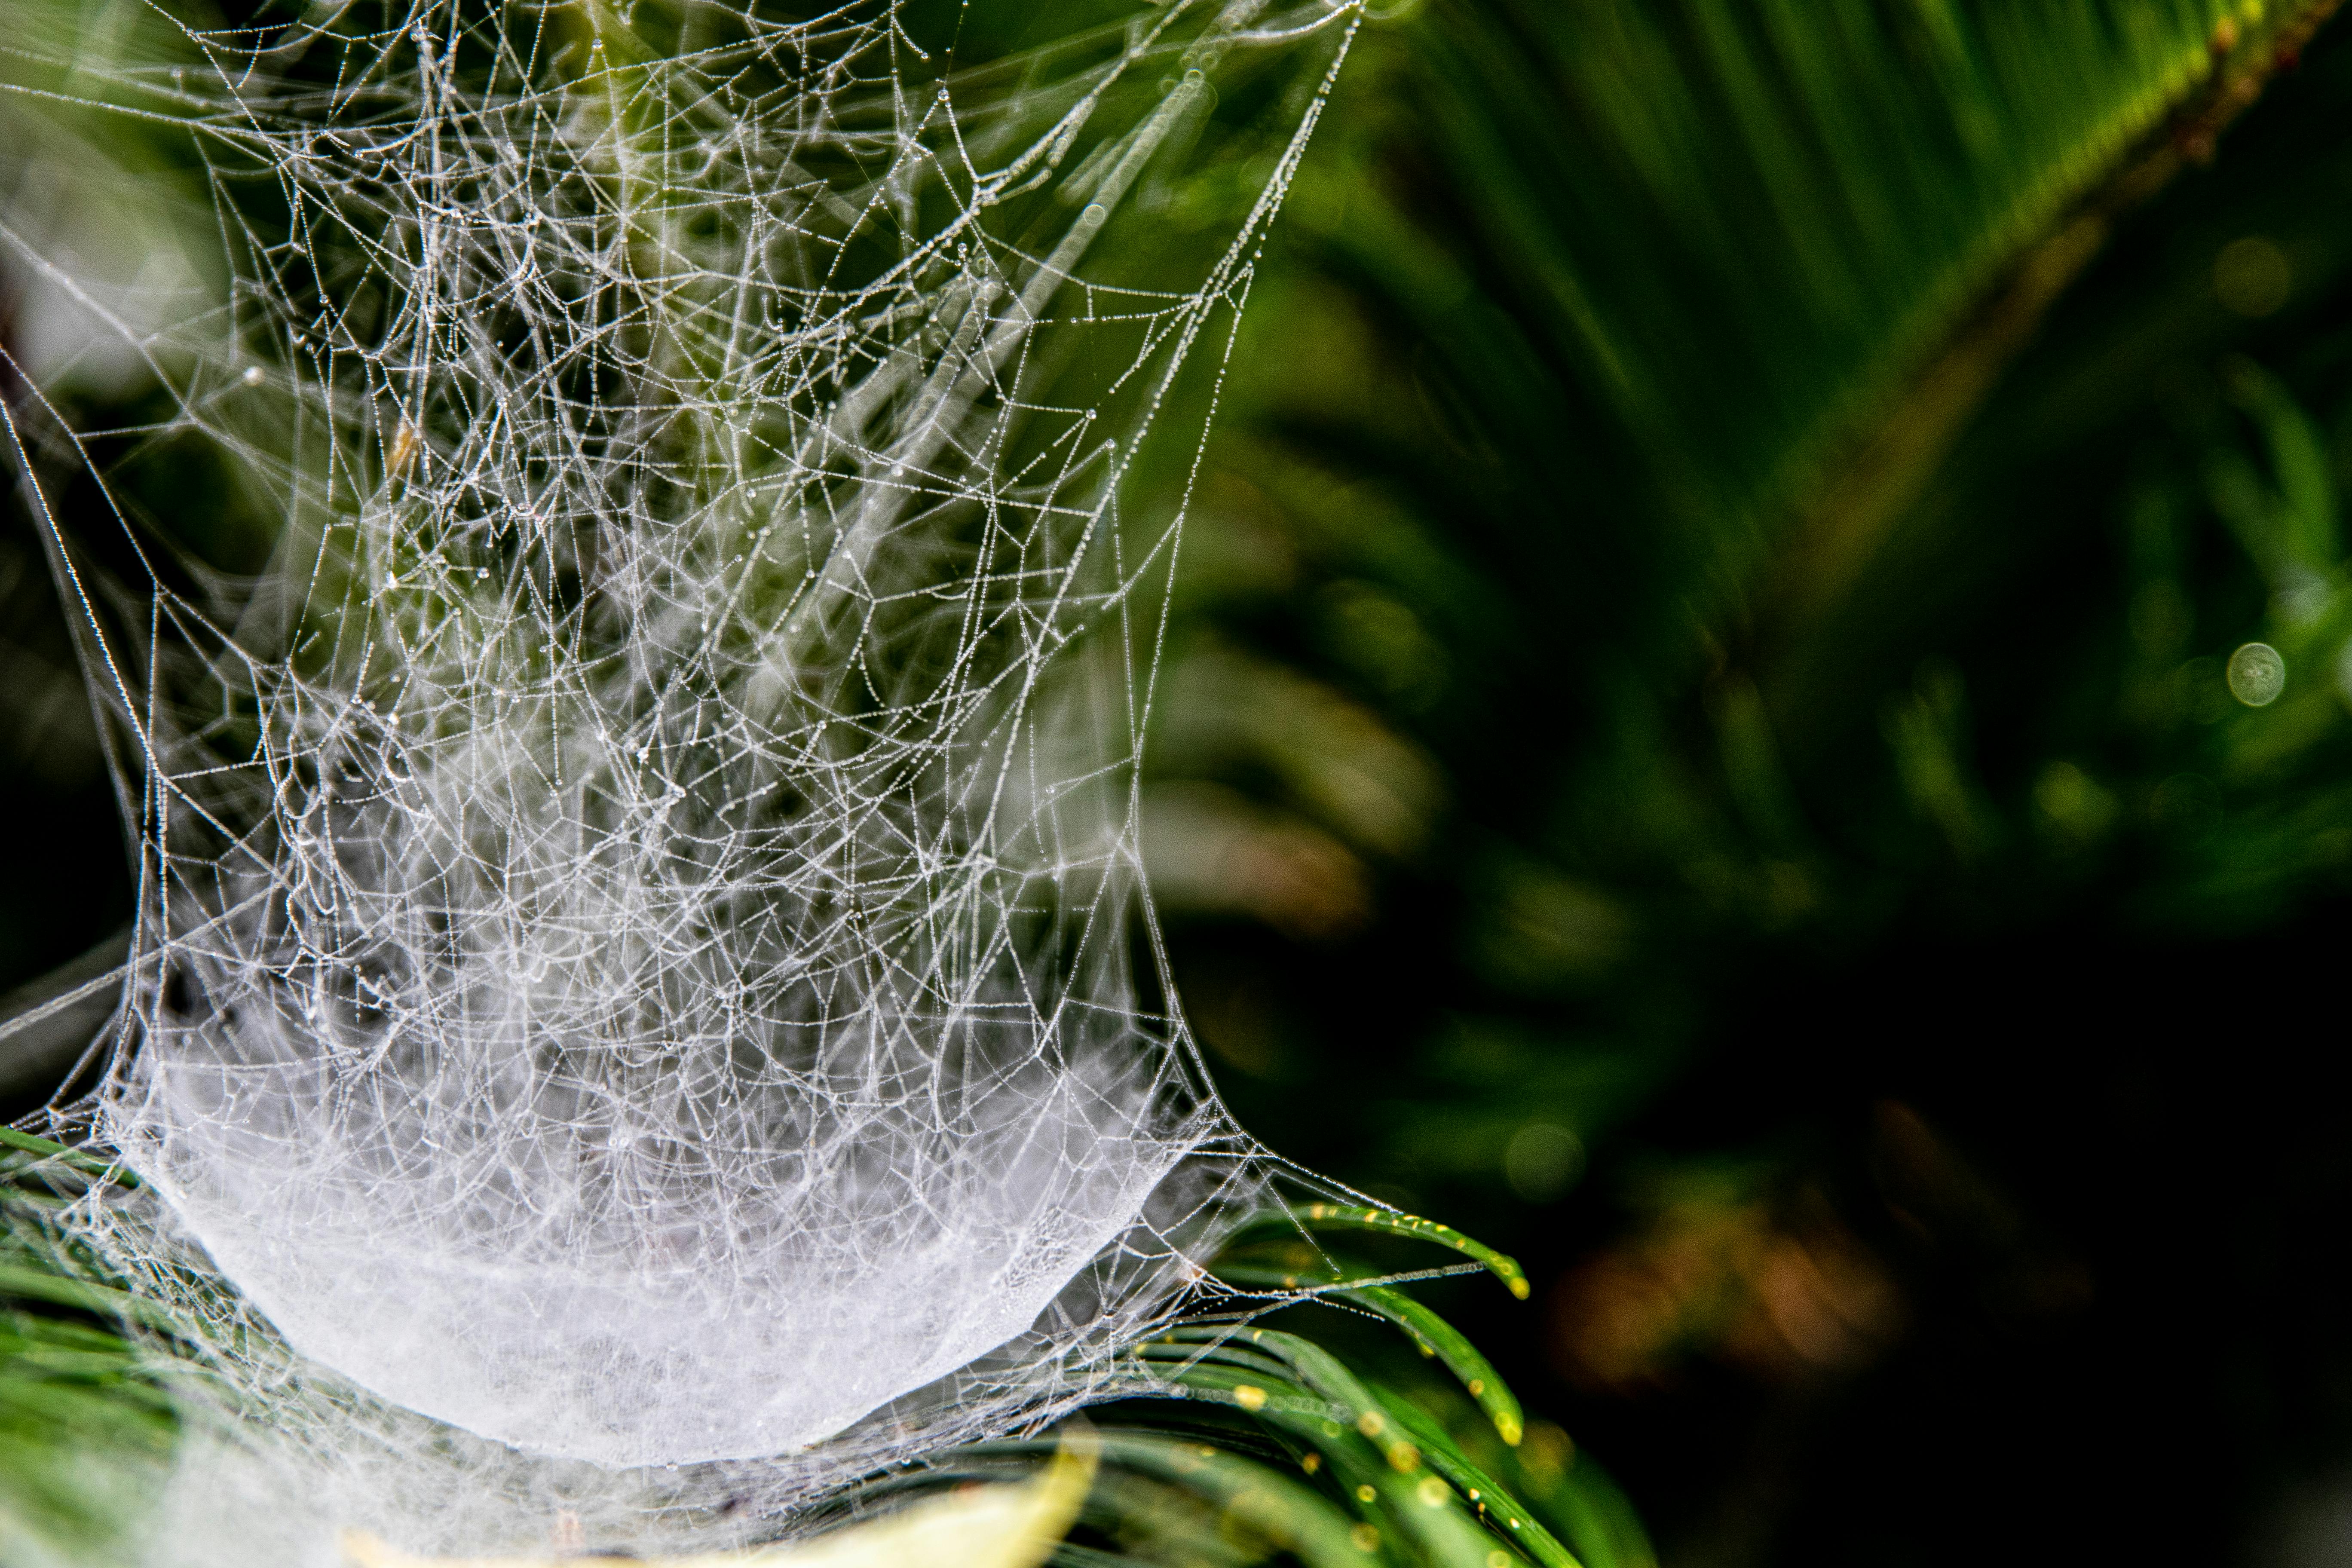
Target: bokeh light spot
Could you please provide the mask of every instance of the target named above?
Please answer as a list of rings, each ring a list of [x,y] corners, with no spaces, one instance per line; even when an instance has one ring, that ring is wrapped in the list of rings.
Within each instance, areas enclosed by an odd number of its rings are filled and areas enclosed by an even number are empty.
[[[2281,694],[2286,680],[2286,667],[2279,652],[2265,643],[2251,642],[2239,647],[2230,658],[2225,676],[2231,694],[2247,706],[2259,708],[2268,705]]]
[[[1569,1129],[1553,1123],[1538,1122],[1523,1127],[1507,1144],[1504,1159],[1504,1175],[1514,1193],[1529,1203],[1547,1203],[1558,1197],[1571,1185],[1584,1166],[1584,1149],[1580,1140]]]
[[[2213,269],[2213,285],[2218,300],[2232,313],[2253,320],[2269,316],[2284,305],[2293,289],[2293,271],[2287,258],[2279,246],[2263,236],[2249,236],[2231,242],[2218,254]]]

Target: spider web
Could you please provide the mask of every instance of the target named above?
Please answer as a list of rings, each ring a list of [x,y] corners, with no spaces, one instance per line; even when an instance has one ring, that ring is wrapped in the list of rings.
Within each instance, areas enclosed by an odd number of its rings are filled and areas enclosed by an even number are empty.
[[[205,1351],[223,1410],[267,1413],[203,1440],[305,1470],[309,1512],[477,1550],[565,1499],[615,1541],[774,1511],[855,1472],[1044,1419],[1120,1387],[1118,1353],[1182,1308],[1203,1255],[1267,1169],[1209,1091],[1154,956],[1139,974],[1136,766],[1191,471],[1255,254],[1359,18],[1349,4],[1122,6],[1078,36],[1032,47],[966,8],[864,0],[808,16],[700,5],[320,4],[289,27],[162,28],[153,63],[88,61],[18,94],[184,127],[199,154],[227,288],[215,309],[155,324],[27,228],[5,232],[17,266],[127,347],[170,394],[169,436],[201,438],[278,541],[258,576],[216,571],[171,518],[119,498],[120,538],[79,538],[51,508],[58,473],[155,433],[75,428],[62,370],[16,401],[10,426],[64,590],[88,617],[85,656],[140,837],[141,925],[102,1086],[52,1123],[121,1155],[146,1195],[79,1207],[75,1232]]]

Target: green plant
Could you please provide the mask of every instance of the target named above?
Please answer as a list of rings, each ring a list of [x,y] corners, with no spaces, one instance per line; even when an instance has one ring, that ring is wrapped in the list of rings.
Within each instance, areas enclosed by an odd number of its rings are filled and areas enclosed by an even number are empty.
[[[1433,5],[1369,39],[1300,183],[1209,463],[1154,758],[1172,859],[1224,868],[1163,878],[1202,1026],[1250,1115],[1278,1116],[1287,1084],[1315,1082],[1354,1102],[1315,1157],[1355,1147],[1417,1201],[1502,1199],[1512,1138],[1531,1126],[1599,1138],[1679,1074],[1761,955],[1858,953],[1895,929],[2018,930],[2077,916],[2120,933],[2252,929],[2341,887],[2336,505],[2336,245],[2294,206],[2342,154],[2305,107],[2210,175],[2222,134],[2301,54],[2331,7],[1690,5]],[[2283,654],[2285,695],[2254,704],[2226,678],[2233,647],[2259,642]],[[2316,104],[2344,66],[2324,49],[2292,84],[2294,105]],[[2033,598],[2043,569],[2067,573],[2069,605]],[[1366,1039],[1395,1072],[1348,1072]]]
[[[1060,1447],[1077,1442],[1098,1467],[1050,1560],[1063,1564],[1299,1562],[1318,1568],[1392,1563],[1470,1568],[1529,1562],[1549,1568],[1651,1568],[1650,1548],[1622,1496],[1554,1425],[1528,1422],[1500,1375],[1453,1328],[1383,1275],[1321,1244],[1328,1233],[1389,1235],[1453,1249],[1524,1292],[1516,1264],[1446,1228],[1379,1211],[1313,1205],[1269,1212],[1240,1231],[1213,1272],[1235,1291],[1233,1312],[1213,1312],[1135,1348],[1124,1400],[1099,1408],[1062,1435],[964,1446],[839,1489],[792,1525],[801,1537],[897,1516],[908,1503],[974,1485],[1026,1480]],[[26,1134],[12,1133],[0,1208],[0,1290],[16,1302],[0,1332],[0,1527],[13,1563],[151,1560],[150,1524],[179,1438],[173,1392],[207,1376],[202,1339],[100,1275],[56,1226],[55,1210],[69,1199],[105,1201],[106,1185],[130,1180]],[[1303,1291],[1388,1321],[1419,1354],[1402,1363],[1360,1337],[1330,1333],[1328,1308],[1296,1304]],[[877,1566],[911,1562],[877,1547]]]

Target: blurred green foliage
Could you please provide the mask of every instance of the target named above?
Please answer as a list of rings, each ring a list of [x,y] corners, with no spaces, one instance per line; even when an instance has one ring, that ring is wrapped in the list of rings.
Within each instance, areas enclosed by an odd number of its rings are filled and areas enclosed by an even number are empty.
[[[1913,919],[1974,931],[2087,919],[2121,929],[2231,930],[2281,919],[2338,882],[2349,843],[2335,784],[2352,732],[2336,495],[2351,462],[2338,351],[2310,331],[2341,262],[2326,205],[2345,153],[2311,126],[2254,132],[2294,150],[2206,175],[2215,136],[2298,50],[2312,11],[2259,7],[1433,4],[1369,37],[1305,171],[1257,298],[1198,519],[1155,759],[1184,995],[1235,1074],[1261,1125],[1297,1085],[1318,1089],[1309,1159],[1470,1204],[1503,1195],[1514,1129],[1552,1121],[1586,1139],[1626,1116],[1684,1060],[1730,955],[1793,943],[1855,951]],[[2229,675],[2233,650],[2257,640],[2277,653],[2285,683],[2256,703]],[[2065,567],[2069,604],[2017,622],[2053,552],[2106,556]],[[2294,81],[2287,113],[2319,114],[2332,54]]]
[[[1365,37],[1270,250],[1195,521],[1155,751],[1156,877],[1184,1002],[1243,1120],[1278,1147],[1402,1204],[1475,1221],[1531,1260],[1543,1312],[1467,1321],[1519,1381],[1627,1465],[1674,1561],[1955,1561],[1987,1549],[2063,1557],[2158,1505],[2126,1366],[2151,1343],[2178,1347],[2180,1398],[2242,1432],[2248,1457],[2179,1526],[2206,1548],[2250,1551],[2301,1467],[2340,1463],[2345,1417],[2271,1282],[2219,1313],[2153,1282],[2220,1248],[2250,1280],[2343,1280],[2340,1253],[2287,1222],[2350,1193],[2331,1153],[2340,1076],[2294,1060],[2324,1038],[2352,823],[2342,498],[2352,475],[2343,98],[2352,64],[2318,8],[1433,4]],[[2039,1431],[2103,1454],[2073,1486],[2020,1487],[2000,1453]],[[1901,1452],[1945,1478],[1872,1481]],[[2024,1550],[2018,1529],[2053,1509],[2071,1518]],[[1970,1497],[1975,1532],[1935,1522]],[[1909,1434],[1945,1424],[1932,1460]]]

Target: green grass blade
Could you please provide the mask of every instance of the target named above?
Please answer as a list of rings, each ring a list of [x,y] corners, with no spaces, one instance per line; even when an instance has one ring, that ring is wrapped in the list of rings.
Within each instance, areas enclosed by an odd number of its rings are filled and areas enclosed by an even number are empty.
[[[1459,1331],[1429,1307],[1393,1287],[1373,1284],[1355,1284],[1317,1291],[1317,1298],[1350,1303],[1380,1316],[1403,1330],[1421,1351],[1444,1363],[1484,1411],[1506,1445],[1517,1447],[1524,1432],[1524,1413],[1519,1402],[1488,1361]],[[1226,1264],[1219,1266],[1219,1277],[1237,1285],[1274,1288],[1296,1278],[1267,1268]]]
[[[1352,1230],[1398,1235],[1433,1243],[1474,1260],[1499,1279],[1517,1299],[1526,1300],[1530,1289],[1524,1271],[1515,1259],[1444,1224],[1391,1210],[1318,1202],[1287,1210],[1265,1211],[1244,1223],[1234,1238],[1236,1245],[1255,1233],[1283,1226],[1297,1232]]]
[[[56,1160],[82,1174],[107,1180],[127,1187],[139,1186],[138,1177],[117,1163],[103,1161],[58,1142],[5,1126],[0,1126],[0,1145],[38,1156]]]

